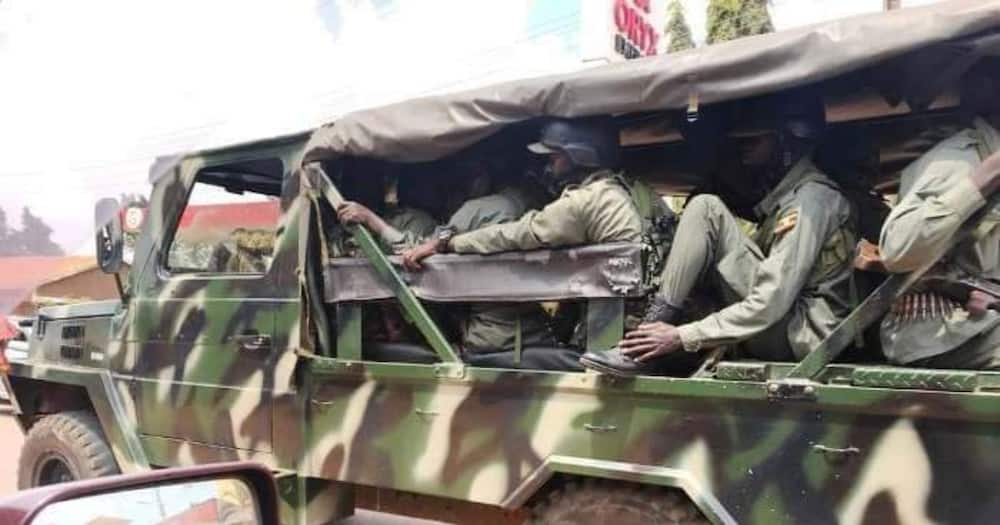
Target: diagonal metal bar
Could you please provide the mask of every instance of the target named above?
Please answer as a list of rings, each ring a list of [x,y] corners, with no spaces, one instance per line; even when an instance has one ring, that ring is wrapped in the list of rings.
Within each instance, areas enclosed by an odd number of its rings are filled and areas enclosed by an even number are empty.
[[[788,374],[787,378],[813,378],[828,364],[837,358],[843,350],[853,342],[858,334],[880,318],[891,306],[893,302],[921,278],[926,270],[907,274],[892,274],[856,308],[813,350],[795,367]]]
[[[375,271],[389,286],[405,311],[431,347],[444,363],[461,363],[461,360],[436,324],[410,288],[404,281],[383,252],[370,232],[361,225],[347,227],[363,253],[372,264]],[[323,196],[335,208],[345,201],[343,197],[325,172],[318,166],[314,164],[309,167],[316,180],[312,181]]]

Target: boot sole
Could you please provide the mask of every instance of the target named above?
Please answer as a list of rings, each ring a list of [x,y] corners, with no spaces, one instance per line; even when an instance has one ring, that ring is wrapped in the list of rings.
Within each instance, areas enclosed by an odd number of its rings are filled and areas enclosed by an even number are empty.
[[[642,374],[636,372],[624,372],[618,369],[606,365],[602,363],[596,362],[586,358],[582,357],[578,360],[584,367],[602,374],[609,375],[621,378],[631,378]]]

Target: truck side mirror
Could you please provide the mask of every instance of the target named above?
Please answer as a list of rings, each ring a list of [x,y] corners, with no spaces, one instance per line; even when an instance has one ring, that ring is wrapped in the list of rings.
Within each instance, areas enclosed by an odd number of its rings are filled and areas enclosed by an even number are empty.
[[[137,474],[88,479],[74,482],[53,484],[22,492],[0,501],[0,518],[12,518],[9,522],[29,525],[112,524],[125,523],[188,524],[201,523],[245,525],[267,525],[279,523],[277,491],[272,473],[262,466],[246,462],[215,464],[157,470]]]
[[[123,234],[118,200],[111,198],[105,198],[98,201],[95,207],[95,226],[96,256],[98,265],[104,273],[117,274],[121,270],[123,263]]]

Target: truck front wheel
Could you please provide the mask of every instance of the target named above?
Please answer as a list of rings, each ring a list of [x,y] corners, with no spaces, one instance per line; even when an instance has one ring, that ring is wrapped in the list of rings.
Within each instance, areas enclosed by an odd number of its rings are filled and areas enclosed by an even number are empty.
[[[88,411],[73,411],[48,415],[37,421],[30,429],[21,450],[18,468],[18,488],[22,490],[55,483],[113,475],[120,472],[96,417]]]
[[[547,499],[533,509],[532,523],[550,525],[591,524],[638,525],[642,524],[707,525],[708,521],[682,492],[658,487],[645,487],[629,483],[588,480],[582,484],[571,482],[549,494]]]

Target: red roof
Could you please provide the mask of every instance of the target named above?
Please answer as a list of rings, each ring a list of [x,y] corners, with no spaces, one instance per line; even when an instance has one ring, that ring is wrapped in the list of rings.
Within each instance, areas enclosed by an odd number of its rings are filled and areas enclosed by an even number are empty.
[[[207,205],[192,205],[185,210],[180,221],[180,228],[215,229],[223,229],[229,231],[237,227],[250,228],[275,229],[280,215],[280,208],[278,199],[261,202]]]
[[[0,257],[0,312],[8,313],[32,294],[38,286],[83,272],[96,267],[96,259],[91,256],[14,256],[10,257]]]
[[[186,510],[166,518],[158,523],[158,525],[194,525],[212,523],[222,523],[218,514],[218,505],[215,499],[210,499],[201,503],[192,506]]]
[[[49,282],[73,275],[97,266],[95,256],[13,256],[11,257],[0,257],[0,290],[30,290],[43,283]]]

